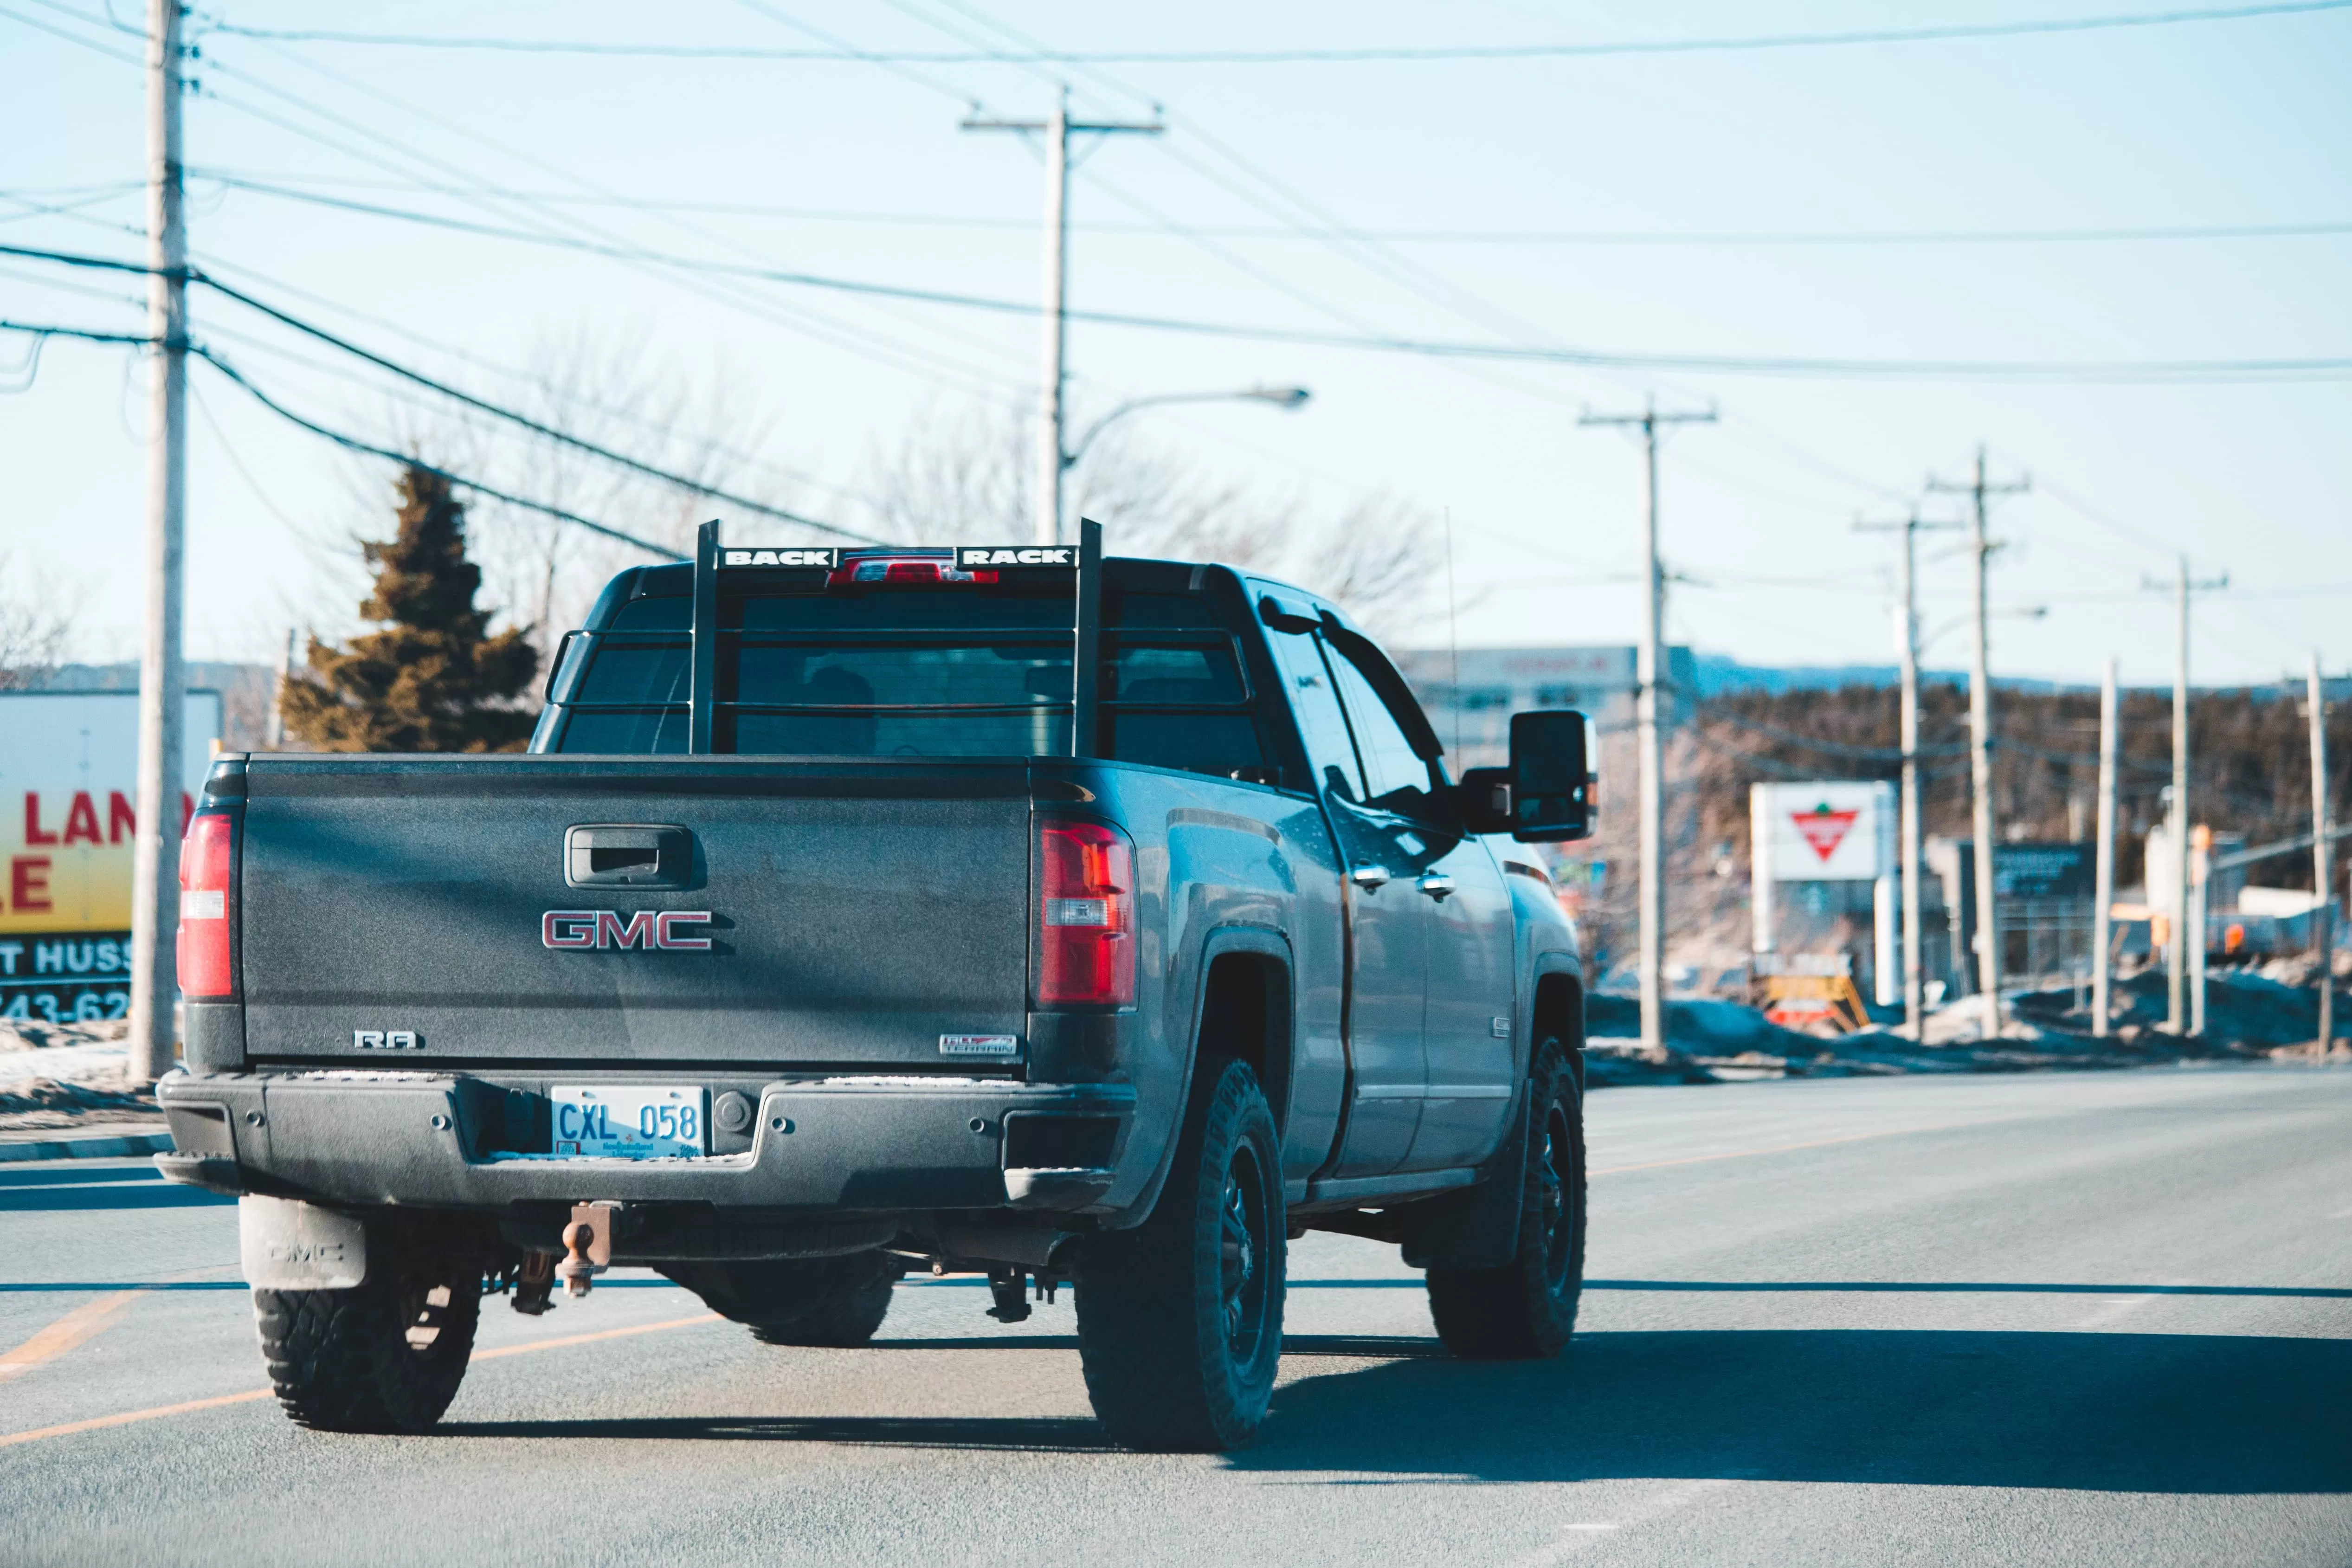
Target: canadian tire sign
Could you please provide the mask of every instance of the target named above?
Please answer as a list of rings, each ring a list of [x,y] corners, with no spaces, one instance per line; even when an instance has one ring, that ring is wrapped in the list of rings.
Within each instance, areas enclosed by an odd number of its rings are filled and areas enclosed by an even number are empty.
[[[1892,867],[1891,787],[1880,782],[1824,781],[1812,783],[1757,784],[1751,799],[1751,827],[1759,871],[1776,881],[1874,880]]]

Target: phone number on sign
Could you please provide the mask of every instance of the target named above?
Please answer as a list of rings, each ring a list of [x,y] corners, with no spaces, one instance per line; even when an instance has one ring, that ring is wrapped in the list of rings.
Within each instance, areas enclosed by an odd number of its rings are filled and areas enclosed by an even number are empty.
[[[0,938],[0,1019],[36,1019],[51,1023],[120,1020],[128,1014],[131,948],[129,932]]]

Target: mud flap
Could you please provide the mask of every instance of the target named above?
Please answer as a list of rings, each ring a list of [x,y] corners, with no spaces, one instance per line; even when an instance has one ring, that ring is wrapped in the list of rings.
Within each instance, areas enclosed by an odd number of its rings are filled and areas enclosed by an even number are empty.
[[[1530,1097],[1523,1084],[1511,1129],[1490,1165],[1486,1180],[1411,1206],[1403,1215],[1402,1258],[1408,1268],[1463,1269],[1498,1268],[1509,1262],[1517,1251],[1530,1115]]]
[[[301,1201],[247,1194],[238,1200],[241,1260],[247,1281],[253,1289],[279,1290],[346,1289],[359,1286],[366,1277],[366,1230],[361,1219]]]

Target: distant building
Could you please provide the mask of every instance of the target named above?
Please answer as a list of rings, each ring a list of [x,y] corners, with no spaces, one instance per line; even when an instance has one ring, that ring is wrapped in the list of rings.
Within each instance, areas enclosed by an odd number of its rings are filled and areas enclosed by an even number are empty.
[[[1509,716],[1516,711],[1567,708],[1582,710],[1602,734],[1630,730],[1634,722],[1636,649],[1622,646],[1400,650],[1396,659],[1446,748],[1451,768],[1499,764],[1507,761]],[[1667,648],[1666,721],[1677,723],[1688,712],[1696,684],[1696,660],[1688,647]]]

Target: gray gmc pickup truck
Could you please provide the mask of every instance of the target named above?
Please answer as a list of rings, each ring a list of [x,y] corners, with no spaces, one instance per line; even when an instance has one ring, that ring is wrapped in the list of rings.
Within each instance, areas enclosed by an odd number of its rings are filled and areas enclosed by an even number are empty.
[[[1565,710],[1514,716],[1509,765],[1448,776],[1438,739],[1391,661],[1331,603],[1224,566],[1105,558],[1091,522],[1077,547],[866,551],[730,548],[706,524],[693,563],[625,571],[563,645],[530,755],[225,755],[213,770],[184,847],[180,966],[186,1066],[159,1088],[177,1152],[159,1157],[169,1178],[241,1196],[242,1252],[276,1392],[295,1421],[337,1431],[414,1431],[437,1421],[458,1389],[486,1295],[537,1313],[616,1264],[653,1268],[772,1344],[857,1345],[874,1335],[907,1272],[985,1274],[1001,1321],[1065,1284],[1074,1289],[1086,1386],[1107,1429],[1139,1448],[1221,1449],[1247,1441],[1265,1415],[1282,1344],[1286,1241],[1316,1228],[1381,1239],[1425,1271],[1436,1331],[1457,1356],[1550,1356],[1571,1333],[1583,1259],[1582,999],[1574,935],[1527,842],[1581,837],[1591,815],[1584,718]]]

